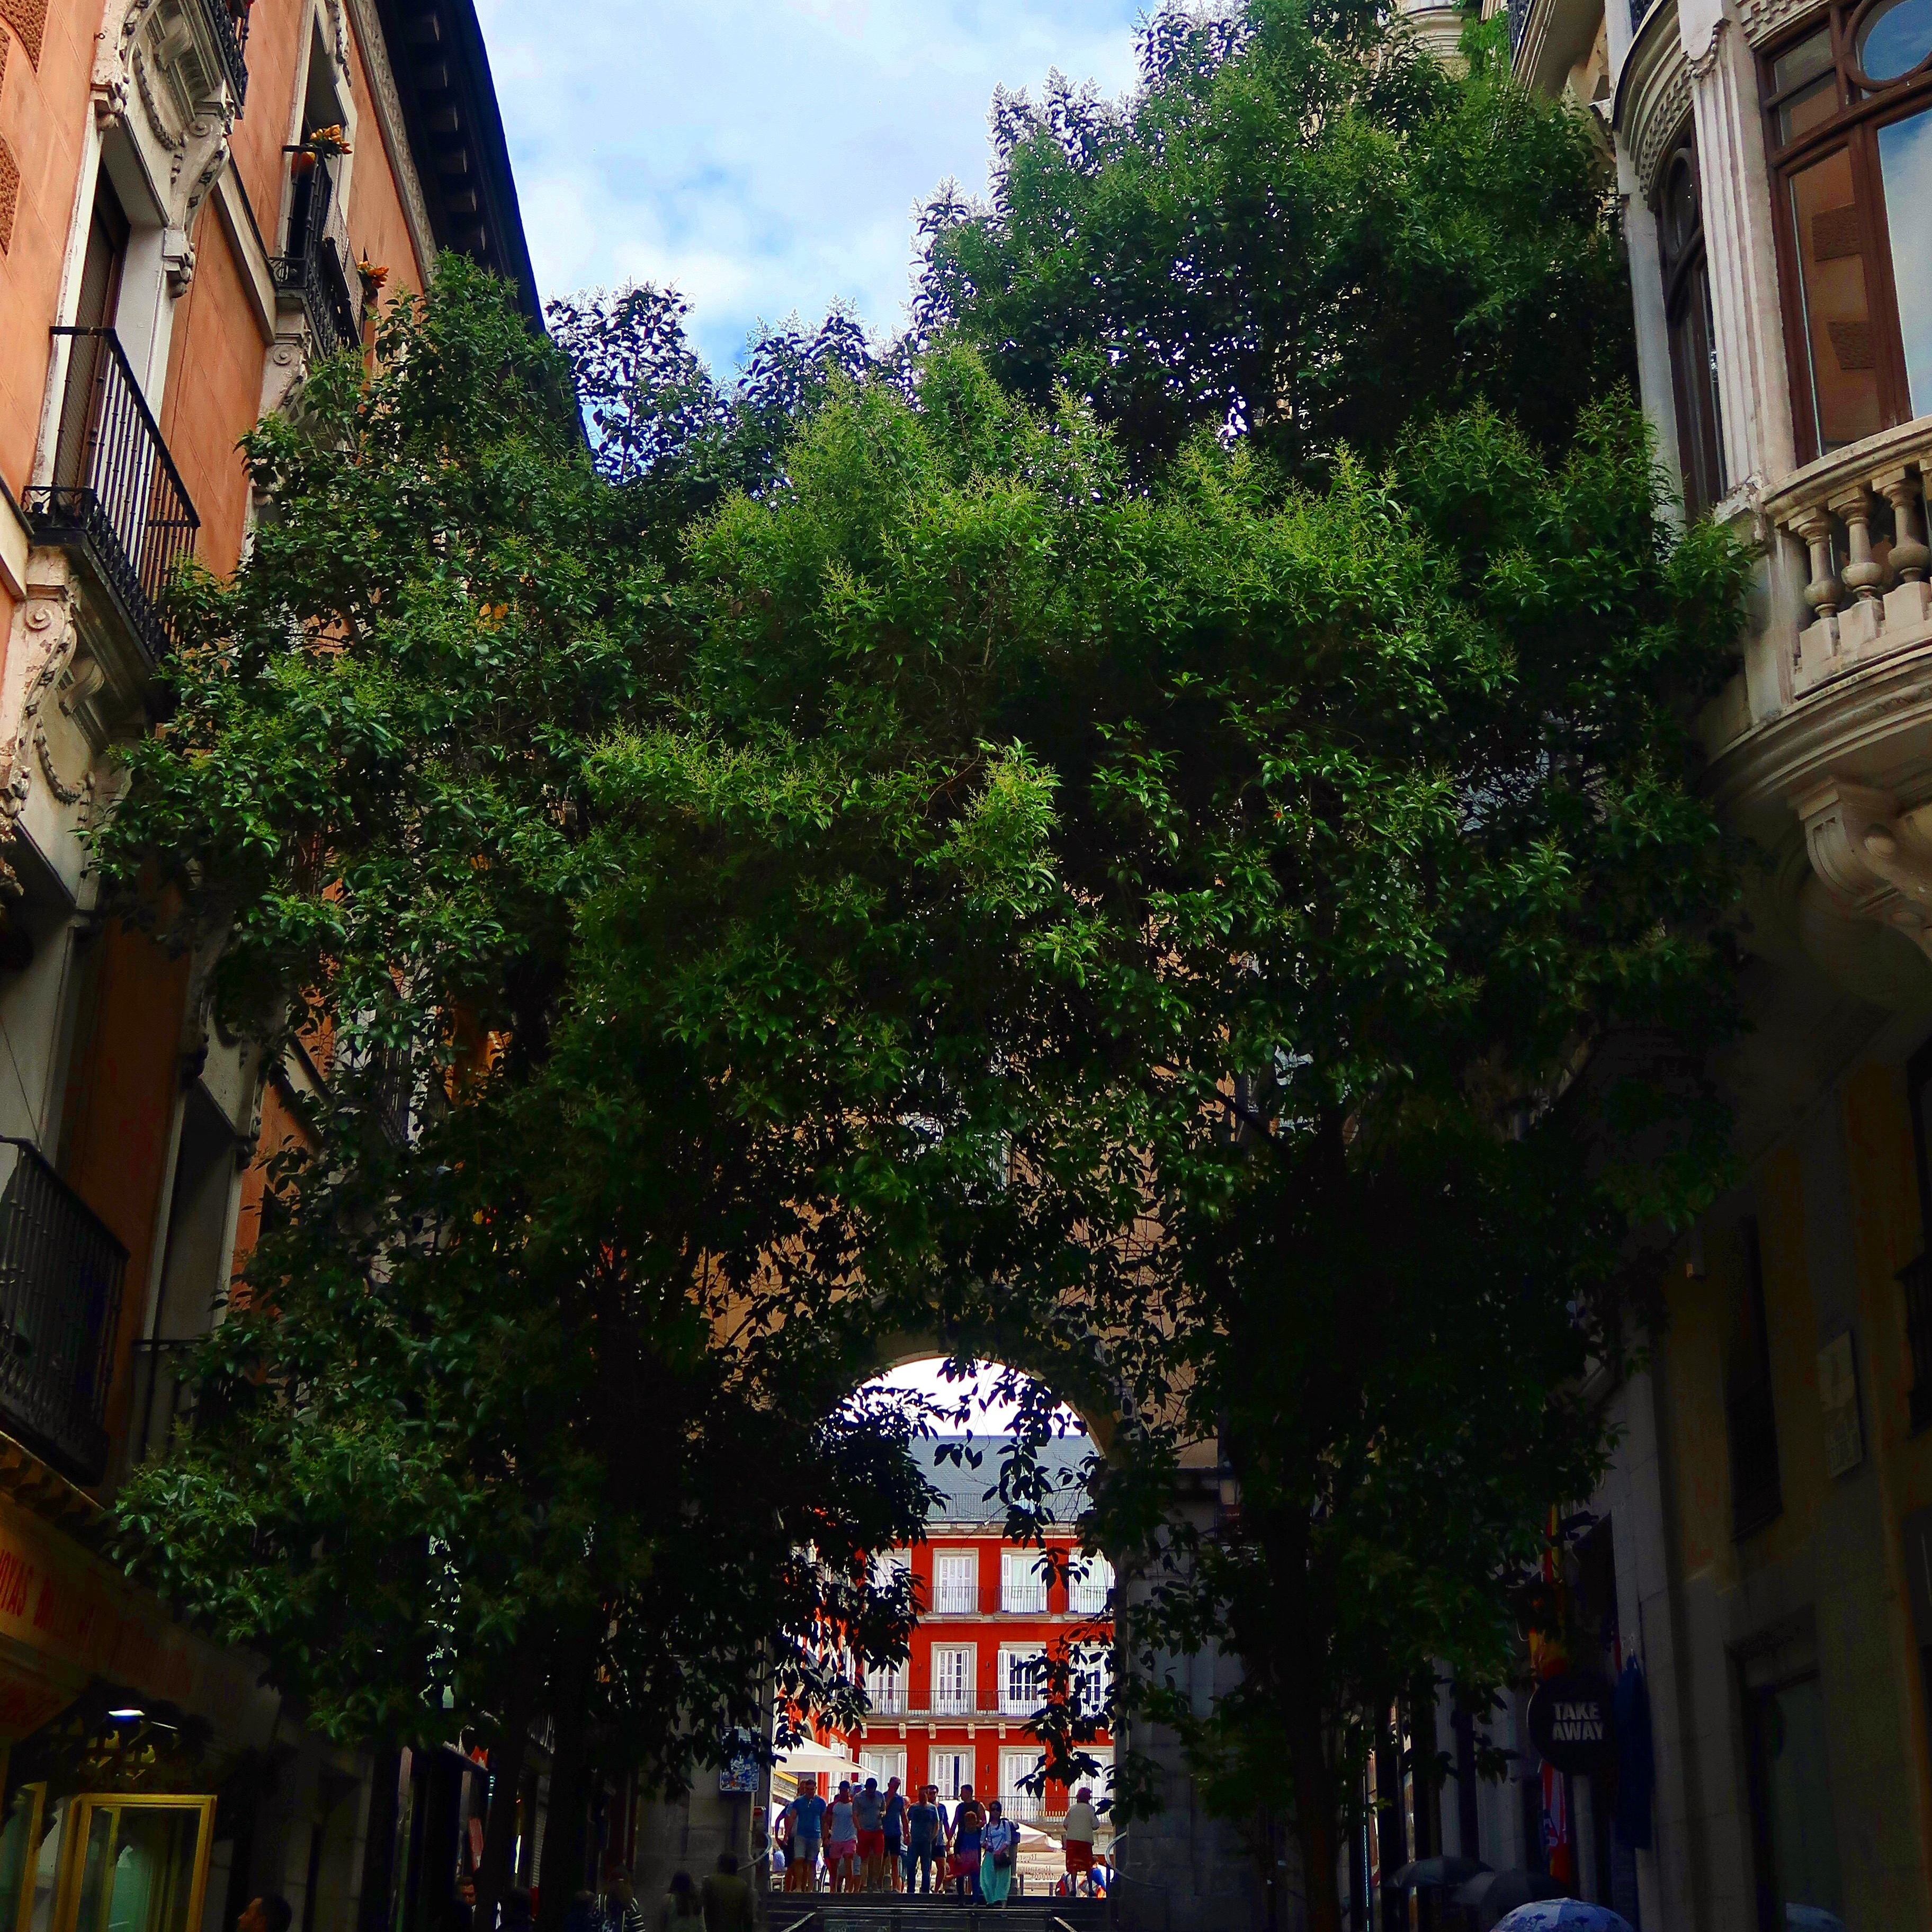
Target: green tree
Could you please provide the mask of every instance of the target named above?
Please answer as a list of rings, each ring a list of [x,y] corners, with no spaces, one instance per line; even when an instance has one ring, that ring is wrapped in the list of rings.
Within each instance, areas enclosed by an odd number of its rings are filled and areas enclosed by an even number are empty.
[[[926,208],[916,315],[929,334],[955,327],[982,350],[1001,382],[1042,407],[1060,384],[1088,400],[1138,470],[1172,457],[1203,424],[1243,433],[1298,474],[1318,472],[1344,446],[1379,460],[1421,416],[1491,402],[1545,444],[1561,445],[1583,405],[1633,365],[1627,296],[1602,149],[1582,118],[1552,110],[1511,83],[1502,21],[1472,32],[1466,79],[1418,52],[1395,11],[1360,0],[1254,0],[1226,12],[1163,6],[1142,36],[1140,86],[1116,104],[1054,78],[1040,99],[1003,93],[994,104],[992,194],[982,206],[949,187]]]
[[[1251,443],[1198,436],[1171,465],[1135,483],[1110,436],[1071,402],[1044,420],[1000,390],[973,352],[928,356],[911,401],[884,383],[839,395],[793,446],[784,492],[728,502],[693,538],[694,670],[712,733],[918,776],[926,814],[942,822],[993,768],[1007,794],[987,837],[1004,904],[970,960],[926,956],[953,1036],[908,1040],[931,1148],[908,1171],[949,1298],[988,1310],[1032,1360],[1102,1360],[1128,1409],[1094,1529],[1114,1546],[1153,1552],[1130,1630],[1142,1710],[1177,1727],[1212,1794],[1268,1832],[1291,1819],[1317,1925],[1336,1924],[1336,1857],[1372,1709],[1448,1660],[1467,1688],[1494,1688],[1512,1660],[1509,1585],[1538,1556],[1546,1510],[1588,1490],[1604,1443],[1576,1388],[1591,1358],[1615,1358],[1631,1236],[1696,1203],[1721,1158],[1722,1121],[1701,1086],[1702,1058],[1727,1024],[1727,962],[1708,928],[1727,888],[1715,821],[1694,793],[1684,715],[1730,650],[1743,564],[1723,536],[1670,524],[1642,424],[1618,397],[1583,411],[1573,446],[1556,458],[1482,408],[1418,428],[1377,474],[1343,456],[1323,487],[1295,484]],[[1218,1442],[1239,1498],[1206,1526],[1162,1519],[1166,1491],[1186,1443]],[[1157,1654],[1215,1640],[1239,1652],[1245,1681],[1204,1719],[1154,1672]]]
[[[201,1359],[198,1427],[120,1499],[130,1555],[144,1574],[226,1640],[256,1646],[322,1729],[344,1738],[486,1737],[509,1790],[535,1715],[555,1721],[550,1868],[580,1862],[584,1766],[632,1764],[674,1788],[738,1738],[764,1738],[774,1688],[811,1708],[856,1709],[849,1656],[903,1649],[908,1604],[868,1575],[867,1552],[915,1534],[924,1509],[903,1412],[846,1402],[857,1360],[842,1315],[855,1238],[836,1123],[839,1095],[880,1085],[863,1039],[798,1040],[771,1022],[830,1002],[802,958],[792,981],[744,980],[698,1018],[710,935],[670,904],[652,977],[615,983],[595,908],[631,859],[600,817],[610,771],[648,762],[621,749],[683,715],[676,588],[638,527],[635,501],[598,476],[578,430],[568,364],[524,328],[494,282],[446,260],[430,298],[385,320],[373,380],[350,358],[315,373],[293,417],[264,422],[246,452],[268,513],[235,580],[184,587],[169,724],[129,750],[130,788],[94,841],[105,890],[183,947],[219,950],[210,994],[222,1018],[279,1053],[297,1041],[328,1072],[274,1178],[279,1214]],[[685,772],[665,890],[718,907],[734,891],[731,814],[750,812],[768,846],[810,802],[723,769]],[[506,1874],[512,1810],[494,1816],[478,1893],[486,1912]],[[834,1111],[825,1136],[801,1140],[802,1092]],[[558,1885],[544,1916],[560,1923],[572,1887]]]

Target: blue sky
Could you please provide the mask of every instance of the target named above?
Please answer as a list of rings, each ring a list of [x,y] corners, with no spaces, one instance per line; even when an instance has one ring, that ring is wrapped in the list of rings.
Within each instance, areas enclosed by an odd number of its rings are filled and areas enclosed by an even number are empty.
[[[876,333],[895,333],[905,319],[915,206],[950,175],[974,194],[986,186],[987,112],[995,85],[1037,88],[1051,68],[1116,93],[1132,80],[1134,28],[1145,0],[577,0],[568,7],[479,0],[538,285],[544,297],[634,280],[675,284],[692,302],[694,341],[722,373],[730,370],[755,322],[819,316],[835,298],[850,302]]]

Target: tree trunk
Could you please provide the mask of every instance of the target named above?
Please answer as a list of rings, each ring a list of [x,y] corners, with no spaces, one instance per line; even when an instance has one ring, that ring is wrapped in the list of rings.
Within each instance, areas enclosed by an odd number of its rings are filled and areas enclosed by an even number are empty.
[[[476,1875],[476,1901],[472,1921],[472,1932],[494,1932],[498,1906],[508,1886],[515,1843],[515,1822],[531,1722],[548,1660],[540,1640],[527,1630],[519,1642],[507,1690],[500,1734],[490,1754],[491,1792],[482,1856]]]
[[[1294,1792],[1296,1834],[1301,1858],[1309,1932],[1342,1932],[1338,1852],[1333,1778],[1317,1712],[1305,1709],[1294,1712],[1289,1726],[1290,1769]]]
[[[571,1901],[581,1886],[584,1837],[586,1710],[596,1646],[588,1629],[567,1633],[557,1644],[552,1678],[555,1745],[551,1765],[550,1796],[539,1868],[539,1900],[535,1932],[562,1932]]]

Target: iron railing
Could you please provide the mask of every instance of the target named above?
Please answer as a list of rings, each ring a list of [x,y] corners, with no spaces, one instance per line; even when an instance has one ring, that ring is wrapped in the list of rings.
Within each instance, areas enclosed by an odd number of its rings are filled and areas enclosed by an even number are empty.
[[[200,1345],[199,1339],[144,1338],[135,1342],[132,1360],[131,1395],[125,1451],[126,1466],[130,1469],[158,1459],[166,1453],[177,1424],[190,1421],[195,1412],[199,1387],[192,1372],[194,1354]]]
[[[114,1234],[62,1180],[31,1143],[9,1136],[0,1138],[0,1419],[69,1474],[86,1483],[98,1480],[104,1468],[107,1446],[104,1418],[128,1252]]]
[[[310,326],[316,352],[322,357],[330,357],[361,341],[360,308],[349,283],[340,244],[329,229],[335,193],[334,156],[314,155],[313,166],[297,182],[286,253],[271,263],[277,290],[299,301]]]
[[[250,9],[245,0],[202,0],[202,9],[220,55],[224,72],[238,115],[245,100],[248,79],[245,53]]]
[[[1912,1378],[1908,1400],[1910,1428],[1914,1433],[1932,1425],[1932,1258],[1922,1256],[1907,1264],[1897,1275],[1905,1295],[1907,1337]]]
[[[51,332],[70,343],[70,358],[52,484],[28,492],[24,502],[41,541],[78,550],[99,577],[151,667],[171,642],[171,631],[156,607],[176,570],[193,553],[200,520],[118,339],[112,329],[67,328]]]

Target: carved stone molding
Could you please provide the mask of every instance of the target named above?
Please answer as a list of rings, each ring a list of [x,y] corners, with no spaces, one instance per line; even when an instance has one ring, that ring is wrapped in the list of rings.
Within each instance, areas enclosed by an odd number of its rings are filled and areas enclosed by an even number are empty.
[[[1790,801],[1802,824],[1812,867],[1842,911],[1896,927],[1932,957],[1932,804],[1901,812],[1894,794],[1833,776]]]
[[[1654,201],[1664,164],[1682,135],[1691,112],[1690,72],[1684,56],[1674,0],[1650,9],[1639,39],[1627,57],[1618,88],[1617,125],[1646,201]]]
[[[22,890],[4,854],[4,843],[11,838],[31,794],[34,766],[28,751],[38,736],[40,708],[74,654],[78,640],[73,590],[67,582],[30,584],[27,600],[17,609],[9,660],[18,659],[18,672],[9,662],[7,697],[15,710],[14,716],[0,720],[0,899],[18,899]],[[50,756],[34,750],[50,784],[54,783]]]
[[[1828,11],[1828,0],[1738,0],[1736,13],[1748,40],[1755,47],[1779,35],[1790,26],[1808,15],[1816,13],[1822,20]]]

